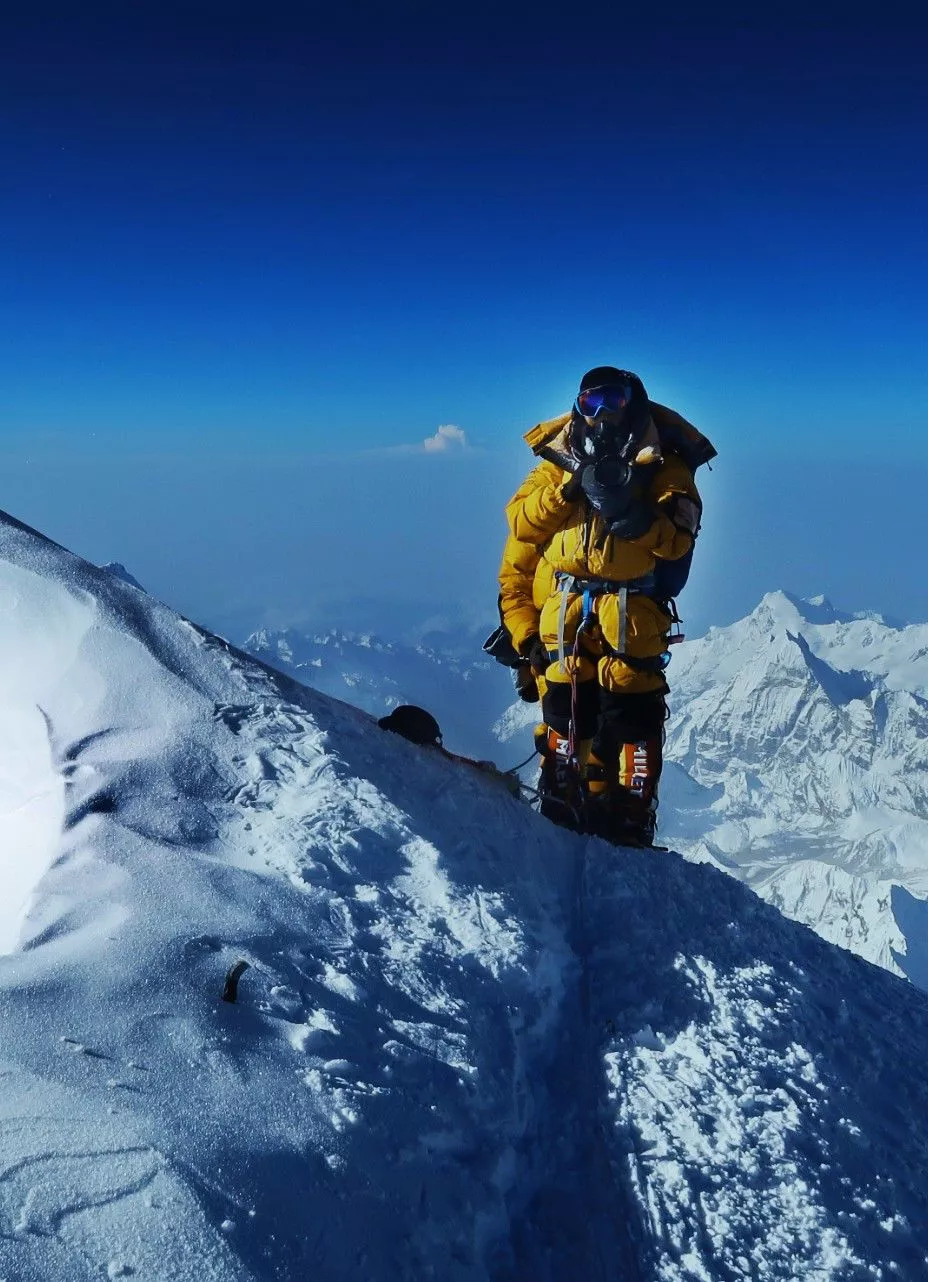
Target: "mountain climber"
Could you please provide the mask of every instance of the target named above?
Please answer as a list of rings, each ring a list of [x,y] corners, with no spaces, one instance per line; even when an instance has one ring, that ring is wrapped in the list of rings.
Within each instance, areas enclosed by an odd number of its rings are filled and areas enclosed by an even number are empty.
[[[518,662],[529,667],[540,691],[543,723],[535,732],[541,758],[541,811],[555,821],[624,844],[653,845],[665,717],[667,647],[679,622],[673,599],[685,582],[703,510],[693,473],[717,454],[711,443],[675,411],[650,401],[638,375],[605,365],[584,374],[572,411],[534,427],[525,438],[540,461],[506,507],[510,531],[500,570],[500,613]]]

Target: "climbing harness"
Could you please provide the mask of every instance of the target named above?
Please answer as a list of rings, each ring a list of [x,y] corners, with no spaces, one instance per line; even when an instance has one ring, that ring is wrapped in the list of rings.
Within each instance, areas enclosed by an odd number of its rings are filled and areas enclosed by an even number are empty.
[[[560,594],[557,630],[557,652],[548,654],[552,660],[557,659],[560,672],[568,677],[570,689],[570,716],[566,740],[548,727],[543,743],[535,746],[543,757],[542,780],[537,794],[548,811],[553,807],[581,831],[588,830],[585,752],[577,734],[579,702],[580,668],[583,657],[605,656],[618,659],[638,671],[663,672],[671,660],[670,647],[684,639],[680,617],[674,599],[658,598],[654,573],[627,581],[586,578],[558,572],[555,583]],[[629,598],[634,595],[644,595],[656,600],[670,617],[667,647],[660,656],[640,657],[627,655]],[[597,602],[604,595],[615,596],[618,610],[617,646],[613,646],[604,636],[599,621]],[[567,617],[572,597],[581,597],[580,616],[569,652],[565,636]],[[636,746],[628,759],[636,765],[640,746]],[[595,650],[583,643],[592,640]]]

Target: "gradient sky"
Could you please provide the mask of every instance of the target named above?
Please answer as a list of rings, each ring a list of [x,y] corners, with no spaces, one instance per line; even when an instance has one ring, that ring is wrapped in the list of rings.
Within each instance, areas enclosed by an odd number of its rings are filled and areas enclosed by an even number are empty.
[[[194,617],[228,628],[323,617],[396,630],[396,616],[492,613],[503,524],[498,510],[529,464],[521,432],[568,405],[583,369],[606,361],[638,370],[653,397],[674,405],[708,432],[721,453],[713,475],[701,474],[708,510],[698,566],[683,604],[698,629],[748,610],[769,587],[830,594],[839,605],[928,618],[928,575],[896,572],[921,545],[926,418],[928,100],[917,9],[883,4],[873,18],[832,3],[759,9],[661,4],[650,18],[636,6],[394,3],[90,3],[28,6],[0,31],[0,439],[6,459],[0,505],[93,560],[122,559],[149,588]],[[422,449],[443,423],[463,429],[466,448]]]

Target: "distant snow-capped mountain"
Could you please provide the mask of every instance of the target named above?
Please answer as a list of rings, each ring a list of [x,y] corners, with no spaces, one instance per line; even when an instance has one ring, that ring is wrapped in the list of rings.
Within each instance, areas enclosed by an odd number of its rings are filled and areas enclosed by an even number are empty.
[[[677,647],[669,675],[672,690],[661,807],[661,838],[695,860],[710,861],[739,877],[790,916],[809,925],[826,937],[928,988],[928,889],[928,624],[902,627],[871,613],[849,614],[837,610],[822,596],[805,601],[784,592],[769,593],[747,618]],[[510,739],[534,718],[514,704],[496,726],[501,738]]]
[[[850,615],[835,610],[823,597],[805,601],[779,591],[766,596],[748,618],[684,645],[674,665],[667,754],[677,769],[668,776],[665,836],[692,857],[710,860],[737,873],[783,911],[876,962],[926,984],[928,973],[913,937],[928,921],[928,804],[928,625],[897,627],[875,614]]]
[[[143,585],[137,580],[121,562],[114,561],[103,564],[100,568],[108,572],[129,585],[138,589],[144,591]]]
[[[249,635],[242,646],[250,654],[290,674],[316,690],[344,700],[378,717],[400,704],[412,703],[427,707],[440,722],[446,744],[454,750],[483,759],[499,756],[499,739],[491,729],[512,698],[512,682],[508,672],[482,654],[475,634],[468,651],[461,646],[461,638],[431,634],[427,644],[409,645],[387,641],[373,635],[332,629],[314,632],[293,629],[261,629]]]

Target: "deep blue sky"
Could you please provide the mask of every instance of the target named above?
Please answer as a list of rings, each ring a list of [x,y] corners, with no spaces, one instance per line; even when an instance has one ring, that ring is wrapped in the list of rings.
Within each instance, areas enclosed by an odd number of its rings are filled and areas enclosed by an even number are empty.
[[[919,540],[921,501],[896,498],[926,462],[926,204],[928,113],[916,8],[884,5],[867,18],[833,3],[759,10],[662,4],[650,18],[636,6],[369,4],[188,3],[31,6],[0,33],[0,435],[7,457],[1,505],[93,559],[122,558],[150,588],[198,618],[294,618],[359,594],[377,621],[386,578],[411,611],[491,603],[501,535],[499,506],[528,464],[520,432],[567,405],[580,372],[605,360],[637,369],[654,397],[675,404],[715,439],[722,457],[705,487],[708,505],[701,564],[685,604],[699,625],[725,621],[773,586],[830,593],[843,605],[928,617],[928,587],[899,585],[885,570]],[[420,443],[448,422],[465,430],[469,452],[369,454]]]

